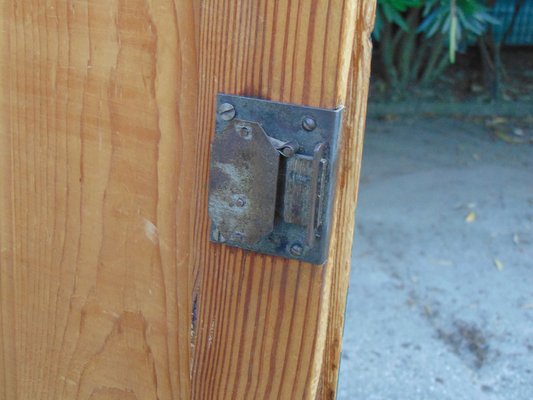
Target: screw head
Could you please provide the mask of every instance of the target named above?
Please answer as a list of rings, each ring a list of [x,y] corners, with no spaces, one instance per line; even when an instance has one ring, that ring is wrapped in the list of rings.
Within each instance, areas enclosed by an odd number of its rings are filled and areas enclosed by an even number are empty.
[[[238,207],[244,207],[246,203],[245,199],[241,198],[239,198],[235,201],[235,205]]]
[[[242,138],[248,139],[252,136],[251,135],[252,130],[250,126],[244,125],[239,125],[241,126],[237,126],[237,127],[239,134]]]
[[[296,257],[300,257],[303,253],[303,249],[302,245],[298,243],[295,243],[291,245],[290,250],[290,254]]]
[[[233,119],[235,117],[236,113],[235,107],[232,104],[228,103],[223,103],[219,106],[218,111],[218,113],[223,120],[225,121],[229,121]]]
[[[282,151],[283,155],[288,158],[294,156],[295,152],[293,148],[288,146],[282,149]]]
[[[303,121],[302,122],[302,127],[307,131],[313,131],[315,128],[316,130],[317,125],[316,120],[311,117],[304,117]]]

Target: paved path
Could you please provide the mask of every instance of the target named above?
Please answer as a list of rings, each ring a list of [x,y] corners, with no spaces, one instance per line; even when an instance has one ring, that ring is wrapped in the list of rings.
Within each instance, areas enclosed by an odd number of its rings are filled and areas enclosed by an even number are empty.
[[[533,400],[533,146],[508,144],[494,139],[483,126],[450,119],[403,119],[386,122],[370,121],[367,130],[347,314],[339,388],[339,399],[389,400],[444,399],[457,400],[494,399]]]

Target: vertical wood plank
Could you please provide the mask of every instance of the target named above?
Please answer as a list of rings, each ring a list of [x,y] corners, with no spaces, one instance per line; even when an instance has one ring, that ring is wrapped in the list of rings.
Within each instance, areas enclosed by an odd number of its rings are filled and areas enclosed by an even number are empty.
[[[194,183],[188,172],[195,161],[197,84],[198,80],[193,1],[162,0],[20,0],[2,2],[1,101],[0,263],[0,382],[2,399],[153,399],[190,398],[189,350],[192,271],[190,267],[191,231],[183,228],[191,225],[191,194]]]
[[[354,204],[357,174],[350,168],[341,171],[333,245],[338,250],[323,268],[213,245],[208,242],[207,193],[209,155],[216,92],[227,92],[330,108],[364,99],[367,52],[358,53],[350,65],[354,41],[362,40],[362,7],[373,0],[66,0],[7,0],[0,3],[0,113],[0,399],[115,399],[312,398],[332,386],[337,370],[325,371],[338,350],[343,282],[350,251],[345,232],[351,223],[346,208]],[[360,86],[347,92],[351,65],[361,73]],[[358,106],[359,113],[349,112],[347,128],[362,122],[364,106]],[[348,143],[340,158],[348,160],[355,148]]]
[[[337,199],[338,221],[336,238],[338,238],[336,245],[331,252],[332,261],[331,298],[328,314],[326,339],[323,362],[317,399],[335,399],[337,392],[338,373],[339,373],[347,292],[350,278],[352,240],[354,232],[355,218],[354,210],[356,209],[366,116],[372,46],[370,36],[373,29],[376,3],[372,1],[358,2],[356,19],[357,21],[354,48],[352,55],[344,124],[344,134],[341,146],[343,150],[340,162],[340,169],[343,173],[343,178],[340,182],[340,195]]]
[[[213,130],[214,100],[217,92],[241,94],[294,103],[333,108],[347,102],[348,81],[356,29],[358,40],[363,40],[363,31],[368,35],[360,9],[372,1],[337,0],[257,1],[205,1],[200,18],[199,68],[201,72],[199,118],[202,134],[198,150],[200,161],[196,176],[200,211],[195,214],[198,243],[194,256],[195,282],[193,295],[197,313],[193,322],[195,349],[192,368],[192,392],[194,398],[293,398],[316,398],[327,344],[331,333],[338,339],[338,298],[331,292],[340,286],[335,280],[347,276],[337,271],[345,268],[350,258],[351,228],[353,208],[340,209],[354,204],[357,175],[352,168],[341,168],[333,247],[340,245],[340,249],[327,265],[320,267],[242,251],[208,242],[207,190],[209,144]],[[362,129],[351,129],[356,123],[350,110],[346,134],[354,136],[341,151],[341,158],[352,162],[356,154],[348,154],[362,138]],[[369,76],[366,60],[352,65],[363,76]],[[349,101],[366,101],[365,93],[351,92]],[[357,118],[364,120],[364,108],[358,110]],[[330,314],[336,327],[328,330]],[[334,349],[329,345],[327,355]]]
[[[8,266],[5,261],[12,258],[13,246],[13,238],[11,234],[13,221],[11,217],[12,202],[13,198],[12,193],[12,147],[10,129],[11,116],[8,108],[9,100],[2,95],[2,100],[0,111],[0,223],[1,227],[0,232],[0,400],[16,398],[16,355],[14,343],[13,328],[14,324],[13,317],[13,268]],[[10,65],[9,58],[0,57],[0,73],[3,80],[10,75]],[[0,32],[6,33],[9,27],[8,19],[4,17],[8,9],[7,4],[3,3],[0,10],[3,18],[0,18]],[[3,33],[0,37],[0,49],[9,48],[9,36]]]

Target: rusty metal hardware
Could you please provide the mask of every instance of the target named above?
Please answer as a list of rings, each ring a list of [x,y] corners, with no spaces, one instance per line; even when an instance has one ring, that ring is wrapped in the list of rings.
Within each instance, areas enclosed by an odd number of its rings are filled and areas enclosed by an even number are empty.
[[[326,261],[328,255],[336,171],[336,160],[342,114],[342,107],[332,110],[295,105],[219,93],[217,100],[216,132],[211,148],[211,159],[209,193],[209,214],[211,221],[211,241],[252,251],[295,259],[320,265]]]

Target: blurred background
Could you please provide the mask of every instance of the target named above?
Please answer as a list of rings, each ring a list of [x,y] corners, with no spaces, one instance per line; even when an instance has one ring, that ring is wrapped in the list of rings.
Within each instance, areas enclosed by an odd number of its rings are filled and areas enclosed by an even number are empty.
[[[533,0],[378,0],[372,77],[347,312],[339,386],[339,399],[520,399],[533,400]]]

